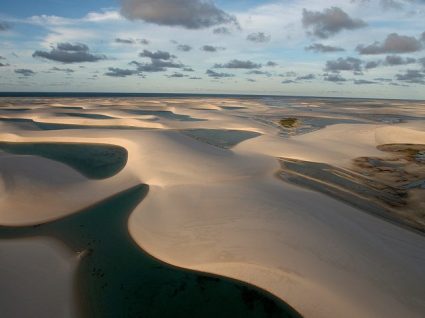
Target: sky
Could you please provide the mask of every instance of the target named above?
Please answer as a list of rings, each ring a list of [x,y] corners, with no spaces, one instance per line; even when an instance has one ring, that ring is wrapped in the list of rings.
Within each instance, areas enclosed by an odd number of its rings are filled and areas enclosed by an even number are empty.
[[[100,92],[238,94],[265,94],[308,96],[336,96],[425,99],[425,0],[350,0],[342,1],[320,0],[263,0],[78,0],[3,0],[0,9],[0,91],[51,92]]]

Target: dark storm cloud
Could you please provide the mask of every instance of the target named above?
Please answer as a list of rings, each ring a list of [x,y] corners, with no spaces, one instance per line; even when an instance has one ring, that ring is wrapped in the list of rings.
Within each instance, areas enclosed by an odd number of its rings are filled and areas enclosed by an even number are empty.
[[[400,81],[404,81],[409,83],[420,84],[425,84],[425,72],[423,72],[416,70],[407,70],[405,73],[396,75],[396,79]]]
[[[1,63],[0,62],[0,67],[6,67],[10,65],[6,63],[7,64]]]
[[[35,72],[29,69],[16,69],[13,71],[17,74],[27,77],[32,76],[36,74]]]
[[[315,43],[311,45],[306,47],[305,48],[306,51],[312,51],[316,53],[322,53],[337,52],[346,51],[342,48],[333,46],[326,45],[319,43]]]
[[[173,58],[175,58],[176,57],[168,52],[159,50],[155,52],[154,52],[147,50],[143,50],[143,52],[139,53],[140,58],[141,57],[145,57],[153,59],[166,60],[170,60]]]
[[[246,80],[250,82],[256,82],[256,80],[255,79],[247,78]]]
[[[191,51],[192,49],[193,48],[189,45],[184,44],[180,44],[177,46],[177,50],[185,52]]]
[[[6,22],[0,21],[0,32],[2,31],[6,31],[10,29],[11,27],[11,25],[10,24]]]
[[[104,73],[104,75],[112,77],[121,77],[121,78],[134,75],[138,73],[136,70],[127,69],[123,69],[119,68],[109,67],[108,70],[108,72]]]
[[[87,45],[79,43],[75,44],[67,43],[58,43],[56,48],[52,48],[50,52],[46,51],[35,51],[32,56],[35,58],[43,58],[54,61],[68,64],[71,63],[94,62],[106,59],[106,55],[99,55],[90,53]]]
[[[400,56],[396,55],[392,55],[390,56],[386,56],[384,63],[386,65],[391,66],[402,65],[411,64],[416,62],[416,59],[414,58],[409,58],[411,57],[404,58]]]
[[[418,59],[418,61],[422,66],[422,67],[425,71],[425,57],[423,58]]]
[[[365,63],[365,69],[372,69],[378,67],[381,63],[381,61],[369,61]]]
[[[349,71],[354,71],[359,72],[361,71],[361,67],[362,61],[359,59],[351,57],[346,57],[348,58],[339,58],[336,60],[331,60],[326,62],[326,65],[325,70],[330,72]]]
[[[315,79],[315,75],[313,74],[306,74],[308,75],[299,76],[295,79],[298,80],[311,80]]]
[[[135,40],[131,39],[127,39],[117,38],[115,40],[116,43],[127,44],[135,44]]]
[[[362,45],[357,46],[356,50],[361,54],[374,54],[397,53],[404,53],[415,52],[421,50],[422,46],[421,42],[414,37],[408,36],[399,35],[396,33],[390,33],[387,37],[383,42],[375,42],[372,44],[366,46]]]
[[[121,0],[121,12],[123,16],[131,20],[142,20],[160,25],[175,26],[179,26],[191,29],[200,29],[222,24],[237,24],[236,18],[217,7],[212,1],[200,0]]]
[[[213,29],[213,33],[219,35],[230,35],[231,33],[230,29],[226,27],[220,27]]]
[[[304,27],[310,30],[309,33],[317,37],[322,38],[327,38],[343,30],[352,30],[364,27],[367,25],[363,20],[359,19],[355,19],[351,18],[348,14],[341,9],[337,7],[326,8],[323,12],[315,11],[310,11],[306,9],[303,9],[302,23]]]
[[[203,78],[199,77],[190,77],[187,79],[194,80],[200,80]]]
[[[357,85],[361,85],[376,84],[376,82],[362,79],[358,80],[354,80],[354,84]]]
[[[209,77],[218,78],[225,78],[234,77],[234,74],[226,73],[220,73],[210,69],[206,71],[206,73]]]
[[[247,40],[252,42],[259,43],[266,43],[270,41],[271,40],[271,36],[269,35],[267,35],[263,32],[255,32],[257,33],[252,33],[247,36]]]
[[[340,75],[338,74],[325,74],[324,79],[325,81],[336,82],[343,82],[348,81]]]
[[[215,63],[214,68],[220,68],[239,69],[257,69],[262,67],[262,65],[260,64],[255,63],[249,60],[245,61],[235,59],[223,64],[216,64]]]
[[[194,69],[190,67],[185,67],[181,70],[183,71],[188,72],[194,72]]]
[[[207,52],[216,52],[220,50],[225,50],[225,48],[223,47],[214,46],[210,45],[205,45],[201,47],[201,50]]]
[[[285,80],[280,83],[285,84],[298,83],[296,81],[292,80]]]

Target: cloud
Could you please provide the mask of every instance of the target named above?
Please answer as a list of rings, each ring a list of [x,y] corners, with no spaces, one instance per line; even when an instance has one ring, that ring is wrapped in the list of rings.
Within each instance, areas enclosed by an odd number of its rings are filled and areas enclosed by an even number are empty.
[[[190,67],[185,67],[181,70],[183,71],[188,72],[194,72],[194,69]]]
[[[392,55],[390,56],[386,56],[384,63],[386,65],[391,66],[402,65],[411,64],[416,62],[416,59],[414,58],[406,57],[408,58],[403,58],[400,56],[396,55]]]
[[[224,64],[216,64],[215,63],[214,68],[220,68],[239,69],[257,69],[262,67],[262,65],[260,64],[258,64],[248,60],[246,61],[239,60],[235,59],[232,60]]]
[[[136,61],[132,61],[130,64],[136,65],[139,72],[160,72],[167,71],[168,68],[183,68],[184,66],[183,64],[174,62],[172,61],[165,60],[152,58],[150,63],[140,63]]]
[[[141,20],[159,25],[174,26],[179,26],[191,29],[197,29],[206,28],[222,24],[238,24],[236,18],[217,7],[212,1],[205,0],[121,0],[122,5],[121,10],[122,15],[128,19],[133,20]]]
[[[326,81],[335,82],[343,82],[348,81],[340,75],[338,74],[325,74],[324,80]]]
[[[285,84],[298,83],[296,81],[292,80],[287,79],[289,80],[285,80],[280,83]]]
[[[30,69],[15,69],[14,71],[15,73],[26,77],[33,76],[36,74],[35,72]]]
[[[0,32],[2,31],[6,31],[10,29],[11,27],[11,25],[10,24],[6,22],[0,21]]]
[[[386,82],[390,82],[393,80],[391,79],[380,77],[377,78],[374,78],[375,81]]]
[[[232,33],[229,28],[222,26],[224,27],[220,27],[213,29],[213,33],[219,35],[230,35]]]
[[[116,43],[129,44],[135,44],[135,40],[131,39],[127,39],[117,38],[115,40]]]
[[[376,82],[362,79],[358,80],[354,80],[354,84],[357,85],[363,85],[372,84],[376,84]]]
[[[178,50],[180,51],[187,52],[192,50],[192,47],[189,45],[183,44],[179,44],[177,47]]]
[[[255,70],[251,70],[246,73],[246,74],[253,75],[265,75],[269,77],[273,76],[272,75],[270,72],[258,70],[259,69],[253,69]]]
[[[288,71],[290,72],[283,73],[278,75],[278,76],[283,77],[293,77],[297,76],[297,73],[292,71]]]
[[[266,43],[270,41],[271,40],[271,36],[269,35],[267,35],[263,32],[255,32],[257,33],[252,33],[247,36],[247,40],[252,42],[259,43]]]
[[[352,30],[364,27],[367,25],[363,20],[359,19],[355,19],[351,18],[348,14],[341,9],[337,7],[326,8],[323,12],[315,11],[310,11],[306,9],[303,9],[302,19],[302,23],[305,28],[310,29],[309,33],[317,37],[322,38],[327,38],[343,30]]]
[[[375,54],[396,53],[405,53],[414,52],[418,51],[422,49],[422,45],[419,40],[413,37],[409,36],[398,35],[397,33],[390,33],[387,37],[383,43],[375,42],[367,46],[362,45],[358,45],[356,49],[360,54],[369,55]]]
[[[201,47],[201,51],[202,50],[206,52],[217,52],[219,50],[225,50],[225,48],[223,47],[214,46],[210,45],[205,45]]]
[[[90,53],[87,45],[79,43],[75,44],[67,43],[58,43],[56,48],[52,48],[50,52],[37,50],[31,55],[35,58],[44,58],[50,60],[67,64],[71,63],[94,62],[106,59],[106,55],[99,55]]]
[[[151,42],[149,40],[145,39],[140,39],[138,40],[140,44],[145,45],[147,45]]]
[[[0,67],[5,67],[10,66],[10,65],[6,63],[7,64],[1,63],[0,62]]]
[[[68,68],[62,68],[54,67],[49,70],[54,71],[64,72],[70,74],[68,73],[72,73],[76,72],[72,69]]]
[[[326,65],[325,70],[330,72],[349,71],[354,71],[359,72],[361,71],[361,67],[362,61],[359,59],[351,57],[346,57],[348,58],[339,58],[336,60],[331,60],[326,62]]]
[[[425,84],[425,73],[417,70],[408,70],[403,74],[398,74],[396,75],[396,79],[400,81],[404,81],[409,83],[420,84]]]
[[[220,73],[210,69],[206,71],[206,73],[209,77],[218,78],[225,78],[234,77],[234,74],[226,73]]]
[[[377,67],[382,63],[379,61],[368,61],[367,63],[366,61],[365,68],[366,69],[372,69]]]
[[[409,2],[412,3],[416,1],[416,0],[403,0],[399,1],[393,0],[380,0],[379,3],[381,7],[385,10],[389,10],[390,9],[395,10],[399,10],[404,9],[405,4]],[[369,3],[372,1],[370,0],[351,0],[351,2],[357,2],[361,4]],[[417,0],[419,2],[424,1],[420,0]]]
[[[305,48],[306,51],[312,51],[316,53],[322,53],[337,52],[346,51],[342,48],[333,46],[326,45],[319,43],[315,43],[311,45],[306,47]]]
[[[104,75],[112,77],[121,77],[121,78],[134,75],[138,73],[137,70],[125,69],[110,67],[108,68],[108,72],[104,73]]]
[[[266,64],[266,66],[271,67],[279,66],[278,65],[276,62],[272,61],[268,61]]]
[[[89,49],[87,45],[80,43],[73,44],[71,43],[66,42],[64,43],[58,43],[57,45],[57,49],[63,51],[81,52],[85,52],[89,51]]]
[[[308,74],[303,76],[299,76],[295,79],[298,80],[312,80],[316,78],[317,77],[313,74]]]
[[[422,66],[422,67],[425,71],[425,57],[423,58],[418,59],[418,61]]]
[[[172,73],[174,74],[168,75],[166,76],[169,78],[182,78],[187,77],[187,75],[177,72]]]
[[[170,60],[173,58],[175,58],[176,57],[168,52],[159,50],[155,52],[150,51],[145,49],[143,52],[139,53],[140,58],[141,57],[145,57],[153,59],[166,60]]]

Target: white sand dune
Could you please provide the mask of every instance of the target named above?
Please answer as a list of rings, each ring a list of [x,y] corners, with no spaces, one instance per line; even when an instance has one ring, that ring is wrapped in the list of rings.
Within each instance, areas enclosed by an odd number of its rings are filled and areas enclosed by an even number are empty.
[[[0,161],[11,168],[0,184],[7,194],[0,197],[0,224],[32,224],[61,217],[139,182],[150,184],[149,194],[130,216],[129,229],[135,241],[150,254],[174,265],[213,273],[242,280],[266,289],[286,301],[305,317],[423,317],[425,310],[425,237],[359,210],[325,195],[300,188],[280,181],[274,175],[279,169],[278,156],[347,167],[352,159],[361,156],[378,156],[382,154],[375,146],[387,143],[425,143],[425,132],[411,126],[360,123],[332,125],[304,135],[282,138],[277,127],[255,117],[266,118],[267,112],[287,114],[294,111],[272,110],[259,102],[232,100],[161,100],[161,108],[208,121],[196,122],[172,121],[159,118],[157,123],[169,129],[142,131],[80,130],[56,131],[18,131],[0,134],[0,140],[18,142],[41,141],[58,142],[107,143],[125,147],[129,154],[127,166],[117,176],[101,181],[89,181],[64,165],[45,159],[28,158],[16,160],[10,155],[0,155]],[[231,150],[220,149],[183,135],[174,129],[190,128],[238,129],[260,132],[262,136],[244,141]],[[126,100],[126,106],[152,106],[155,101]],[[237,105],[247,107],[243,110],[215,111],[222,106]],[[30,194],[47,196],[42,206]],[[86,119],[72,118],[72,123],[89,123]],[[104,101],[102,114],[108,115],[108,102]],[[24,207],[37,206],[37,214]],[[53,122],[63,122],[63,117],[56,117]],[[18,197],[24,198],[25,202],[17,202]],[[14,208],[20,213],[11,215]]]

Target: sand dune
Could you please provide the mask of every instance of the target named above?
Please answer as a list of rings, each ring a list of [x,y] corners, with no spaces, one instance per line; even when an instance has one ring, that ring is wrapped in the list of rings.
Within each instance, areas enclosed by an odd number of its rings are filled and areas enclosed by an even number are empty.
[[[1,186],[4,193],[0,198],[0,225],[36,224],[64,216],[143,181],[150,186],[149,194],[130,216],[129,230],[132,237],[144,250],[163,261],[179,266],[235,278],[264,288],[284,300],[306,317],[422,317],[425,310],[425,241],[423,236],[359,210],[323,194],[310,191],[281,181],[274,176],[280,168],[278,157],[326,163],[347,169],[356,157],[383,155],[377,146],[389,143],[425,143],[425,132],[412,124],[390,124],[371,118],[356,117],[355,111],[339,109],[348,118],[355,118],[356,123],[330,124],[324,128],[288,138],[282,136],[285,131],[274,122],[276,116],[294,115],[296,108],[273,108],[260,101],[214,99],[196,100],[160,100],[160,109],[205,121],[180,121],[157,117],[154,126],[140,120],[140,127],[163,129],[136,131],[84,129],[48,131],[4,130],[0,137],[3,142],[58,142],[103,143],[122,146],[128,150],[127,166],[114,177],[98,181],[89,180],[66,165],[46,159],[2,154],[0,158],[2,168]],[[236,129],[262,133],[257,137],[243,141],[231,149],[224,149],[184,135],[178,129]],[[130,99],[120,102],[121,107],[132,108],[154,107],[156,101]],[[75,118],[65,119],[52,115],[48,121],[58,123],[71,122],[79,125],[92,124],[96,119]],[[326,105],[310,105],[309,114],[336,118]],[[102,115],[117,115],[116,101],[102,101]],[[132,118],[104,119],[108,124],[133,125],[138,118],[136,114]],[[62,102],[53,105],[82,105],[86,108],[100,107],[99,101]],[[388,106],[392,112],[403,112],[395,107]]]

